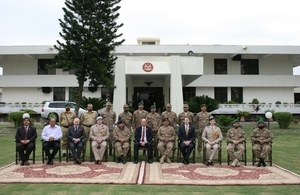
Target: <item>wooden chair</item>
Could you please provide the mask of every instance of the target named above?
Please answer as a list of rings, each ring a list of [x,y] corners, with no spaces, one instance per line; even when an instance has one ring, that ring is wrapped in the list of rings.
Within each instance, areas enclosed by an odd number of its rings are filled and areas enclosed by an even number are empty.
[[[180,148],[180,140],[178,140],[178,144],[177,157],[177,161],[178,163],[182,161],[183,160],[182,158],[182,154]],[[196,161],[196,154],[195,150],[196,146],[196,142],[194,142],[195,147],[192,151],[192,155],[189,156],[189,158],[192,158],[191,163],[192,161],[195,165]]]
[[[213,158],[214,163],[215,161],[219,163],[221,166],[222,160],[222,141],[219,142],[219,146],[218,151],[216,156],[215,154],[214,160]],[[205,164],[208,159],[206,153],[206,149],[205,144],[207,143],[203,141],[203,164]],[[217,158],[216,157],[217,155]]]
[[[67,149],[66,158],[66,162],[70,161],[69,160],[69,158],[73,157],[70,155],[71,153],[69,145],[69,140],[67,140]],[[85,149],[85,143],[83,139],[82,143],[83,141],[83,144],[81,156],[81,161],[84,162],[85,158],[85,152],[84,147]],[[77,149],[76,146],[75,149]]]
[[[270,141],[269,144],[271,148],[271,150],[268,156],[265,160],[266,163],[269,163],[270,166],[272,166],[272,149],[273,151],[272,147],[272,143],[274,142]],[[259,162],[259,159],[256,158],[254,153],[252,149],[252,164],[254,167],[254,164]],[[253,141],[252,143],[252,147],[253,147],[254,143]]]
[[[238,161],[243,162],[244,162],[245,167],[247,164],[247,156],[246,143],[246,139],[243,143],[245,149],[243,155],[242,154],[242,159]],[[230,159],[230,157],[227,152],[227,163],[229,166],[230,162],[231,161],[234,159]],[[228,140],[227,142],[227,146],[229,144]],[[235,152],[237,152],[236,148],[234,151]]]
[[[95,159],[92,149],[92,141],[94,140],[90,139],[90,162],[94,162],[95,160]],[[109,145],[108,144],[108,140],[106,140],[107,142],[107,144],[105,152],[103,157],[106,163],[107,161],[108,163],[108,151]],[[100,147],[97,148],[100,149]]]
[[[48,158],[46,154],[44,149],[44,145],[43,140],[41,140],[42,142],[42,162],[44,165],[45,160],[48,160]],[[59,148],[58,153],[58,159],[61,164],[61,155],[62,157],[61,152],[61,147]],[[50,146],[50,150],[53,150],[52,146],[51,148]],[[61,143],[59,140],[60,147],[61,146]]]
[[[30,158],[27,160],[32,160],[33,162],[31,163],[35,164],[35,154],[36,148],[36,144],[34,141],[34,148],[31,154],[32,157],[28,157]],[[19,151],[18,153],[17,148],[15,148],[15,164],[18,164],[21,160],[19,155]]]

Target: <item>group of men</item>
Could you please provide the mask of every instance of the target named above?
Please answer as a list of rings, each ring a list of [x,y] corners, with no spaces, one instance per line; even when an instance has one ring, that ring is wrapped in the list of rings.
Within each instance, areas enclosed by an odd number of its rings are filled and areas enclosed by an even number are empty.
[[[147,151],[148,159],[148,163],[153,163],[153,150],[157,151],[156,155],[160,155],[159,161],[161,164],[165,162],[172,163],[169,156],[171,151],[175,148],[177,143],[183,158],[182,164],[189,165],[189,157],[195,146],[196,140],[198,137],[198,151],[201,151],[203,142],[206,149],[207,159],[206,166],[213,165],[213,159],[220,146],[219,143],[223,138],[221,130],[216,124],[214,117],[206,111],[206,105],[202,103],[200,112],[195,116],[189,109],[188,105],[184,103],[183,110],[178,116],[171,109],[171,104],[166,104],[166,110],[160,116],[156,111],[155,102],[151,107],[151,112],[144,111],[142,100],[138,105],[138,109],[131,113],[127,104],[123,106],[124,111],[120,113],[116,124],[116,114],[111,108],[112,104],[107,101],[105,110],[99,114],[93,110],[93,104],[87,104],[87,111],[83,113],[79,119],[74,112],[70,111],[70,105],[67,101],[65,105],[66,109],[59,117],[59,124],[56,124],[56,118],[52,116],[49,120],[49,124],[45,126],[41,135],[43,142],[43,148],[48,158],[47,165],[53,165],[53,159],[61,147],[64,156],[66,156],[67,144],[70,149],[74,160],[74,164],[81,164],[80,158],[82,154],[86,149],[87,141],[91,140],[91,147],[95,160],[95,164],[102,164],[103,157],[108,146],[110,156],[114,147],[117,154],[117,163],[126,163],[127,158],[131,143],[131,139],[134,139],[134,163],[138,163],[139,148]],[[37,137],[35,126],[30,125],[30,115],[23,115],[23,125],[17,129],[16,135],[17,149],[19,153],[21,161],[20,165],[29,165],[28,158],[35,146],[35,140]],[[232,166],[239,166],[239,161],[245,150],[243,143],[246,139],[245,134],[239,123],[238,119],[233,121],[232,126],[228,131],[226,136],[228,141],[227,150],[228,154],[232,160]],[[259,160],[257,166],[267,166],[264,160],[267,156],[271,149],[269,144],[272,139],[272,134],[265,128],[265,124],[260,120],[257,128],[252,131],[251,138],[253,145],[253,150],[255,155]],[[200,129],[197,137],[193,123]],[[178,133],[174,130],[177,125],[179,125]],[[178,135],[179,142],[176,141]]]

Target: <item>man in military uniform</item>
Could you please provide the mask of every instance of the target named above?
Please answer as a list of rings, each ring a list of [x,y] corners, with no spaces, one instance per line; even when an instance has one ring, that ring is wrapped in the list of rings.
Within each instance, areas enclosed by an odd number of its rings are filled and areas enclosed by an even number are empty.
[[[212,165],[213,165],[213,159],[218,150],[220,146],[219,143],[223,138],[221,130],[217,125],[216,127],[216,122],[214,118],[214,117],[211,116],[209,120],[210,125],[205,127],[201,138],[202,138],[203,141],[205,141],[206,154],[207,154],[208,160],[206,163],[207,166]],[[211,153],[211,149],[213,150]]]
[[[258,126],[258,127],[253,130],[251,134],[251,140],[253,143],[252,149],[255,156],[259,161],[257,165],[257,167],[264,166],[266,166],[265,160],[269,154],[271,150],[270,142],[272,141],[273,137],[272,133],[266,128],[265,129],[265,124],[261,117],[261,119],[257,122]]]
[[[160,127],[157,134],[157,137],[159,141],[157,147],[157,148],[160,152],[162,155],[162,157],[160,159],[160,163],[163,164],[165,160],[169,163],[171,163],[171,161],[169,157],[170,152],[173,150],[174,146],[174,142],[176,138],[176,133],[174,128],[172,127],[174,126],[170,126],[169,120],[168,118],[164,118],[163,121],[163,126]]]
[[[124,112],[119,114],[118,118],[118,122],[120,120],[122,120],[125,126],[126,127],[130,130],[132,131],[132,120],[133,116],[131,112],[129,112],[129,107],[126,103],[123,107]]]
[[[153,142],[153,147],[156,148],[157,148],[157,132],[160,126],[161,120],[160,116],[156,111],[156,105],[155,103],[149,108],[151,108],[151,112],[147,115],[146,119],[147,121],[147,125],[151,127],[152,131],[152,138],[154,139]],[[158,154],[154,154],[155,157]]]
[[[128,130],[130,129],[126,127],[124,122],[121,118],[118,122],[118,127],[114,130],[113,134],[114,142],[115,149],[117,150],[118,154],[117,164],[118,163],[122,161],[123,165],[124,163],[125,165],[126,161],[127,154],[130,148],[130,140],[132,133],[131,135],[131,130]]]
[[[81,121],[84,127],[85,133],[86,134],[85,145],[84,151],[86,151],[86,148],[87,142],[89,139],[90,130],[91,126],[95,124],[96,123],[96,119],[98,114],[97,111],[93,111],[93,106],[92,104],[88,104],[87,107],[87,111],[83,113],[82,113],[81,117]]]
[[[134,111],[133,116],[133,120],[132,124],[135,126],[132,128],[136,129],[139,125],[140,127],[141,121],[144,117],[146,119],[148,113],[145,109],[144,111],[144,104],[142,100],[140,103],[139,101],[138,108],[138,109]]]
[[[111,102],[106,102],[106,108],[101,114],[101,115],[103,118],[103,124],[107,125],[109,129],[109,154],[111,157],[112,153],[112,147],[113,149],[112,142],[113,134],[114,124],[116,120],[116,114],[111,108],[112,105]]]
[[[194,117],[194,123],[199,130],[198,135],[198,146],[197,148],[199,153],[199,155],[202,150],[202,141],[201,137],[204,129],[209,123],[209,119],[211,116],[211,114],[206,111],[207,109],[206,104],[203,104],[199,107],[201,107],[201,111]]]
[[[193,113],[189,111],[189,107],[188,104],[184,104],[183,107],[183,112],[181,112],[178,116],[178,124],[180,127],[183,123],[184,125],[184,120],[187,116],[192,123],[194,116],[194,114]]]
[[[102,164],[102,160],[106,150],[107,146],[107,141],[109,137],[109,127],[103,124],[103,119],[100,115],[96,120],[96,124],[91,127],[90,132],[90,138],[92,141],[92,151],[94,155],[95,163],[100,165]],[[100,146],[100,150],[99,148]]]
[[[66,111],[61,113],[59,117],[59,122],[62,132],[63,136],[61,142],[61,146],[63,154],[63,158],[64,157],[66,156],[67,140],[67,135],[69,126],[71,126],[73,122],[73,121],[76,117],[76,114],[74,112],[70,111],[70,104],[71,103],[67,102],[65,104],[65,109]]]
[[[175,128],[175,127],[177,123],[177,114],[173,111],[171,110],[172,108],[171,104],[169,102],[166,106],[166,111],[164,111],[161,115],[161,119],[169,118],[168,119],[170,124],[169,125]]]
[[[232,122],[232,128],[228,129],[226,137],[228,142],[227,148],[227,152],[232,162],[231,166],[235,167],[236,166],[240,166],[239,161],[241,158],[245,150],[245,148],[243,142],[244,142],[246,138],[245,133],[241,127],[240,126],[239,121],[239,117]],[[236,154],[235,151],[235,150],[237,150]]]

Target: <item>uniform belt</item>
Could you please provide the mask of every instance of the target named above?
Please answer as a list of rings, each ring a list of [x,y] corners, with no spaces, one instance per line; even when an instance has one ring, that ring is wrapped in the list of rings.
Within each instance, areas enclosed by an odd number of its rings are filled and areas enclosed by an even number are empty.
[[[69,128],[69,126],[65,126],[61,125],[65,128]]]
[[[89,127],[89,128],[93,125],[84,125],[85,127]]]

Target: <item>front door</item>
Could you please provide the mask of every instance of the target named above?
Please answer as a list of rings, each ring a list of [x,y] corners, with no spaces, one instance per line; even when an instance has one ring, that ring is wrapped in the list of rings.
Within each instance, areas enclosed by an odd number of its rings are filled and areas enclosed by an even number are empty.
[[[157,112],[161,112],[164,105],[164,98],[163,91],[163,87],[134,87],[133,104],[133,106],[136,110],[138,107],[138,103],[142,101],[144,102],[144,108],[146,111],[150,111],[150,107],[155,103],[156,104]]]

